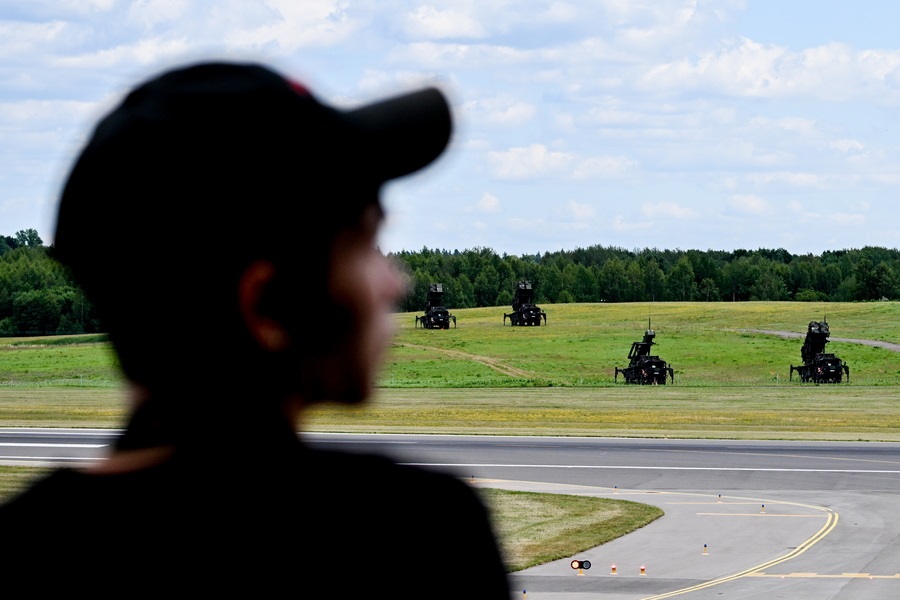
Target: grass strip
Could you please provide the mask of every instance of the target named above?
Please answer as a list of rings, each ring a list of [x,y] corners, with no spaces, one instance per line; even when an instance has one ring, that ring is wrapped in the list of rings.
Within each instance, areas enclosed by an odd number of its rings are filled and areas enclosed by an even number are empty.
[[[642,527],[659,518],[665,513],[658,507],[631,501],[570,495],[515,491],[492,488],[478,488],[492,514],[509,573],[573,555],[606,543]]]

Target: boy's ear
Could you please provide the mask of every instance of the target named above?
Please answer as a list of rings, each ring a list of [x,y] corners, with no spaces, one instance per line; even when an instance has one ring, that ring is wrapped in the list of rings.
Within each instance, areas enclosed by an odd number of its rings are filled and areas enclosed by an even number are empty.
[[[276,275],[276,267],[268,260],[258,260],[249,265],[241,275],[238,285],[238,299],[240,312],[246,327],[251,336],[262,349],[273,352],[279,352],[287,349],[291,343],[291,336],[278,319],[265,310],[266,303],[264,299],[271,293]]]

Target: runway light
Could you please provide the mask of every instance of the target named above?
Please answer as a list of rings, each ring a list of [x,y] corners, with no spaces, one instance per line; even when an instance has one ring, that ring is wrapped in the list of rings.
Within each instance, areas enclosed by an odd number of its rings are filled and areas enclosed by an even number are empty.
[[[579,571],[578,575],[584,575],[583,571],[590,568],[591,564],[589,560],[578,560],[576,559],[571,561],[570,565],[572,569],[576,569]]]

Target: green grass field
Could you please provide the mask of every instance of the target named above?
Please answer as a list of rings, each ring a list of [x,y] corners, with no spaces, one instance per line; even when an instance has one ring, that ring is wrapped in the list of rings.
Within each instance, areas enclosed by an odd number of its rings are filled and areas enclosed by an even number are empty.
[[[356,410],[326,406],[313,410],[303,428],[317,431],[735,438],[900,441],[900,351],[838,340],[847,339],[900,343],[900,303],[807,303],[748,302],[738,303],[571,304],[543,306],[548,315],[546,327],[513,327],[503,322],[504,307],[456,310],[457,327],[445,331],[416,328],[414,313],[396,314],[397,332],[373,402]],[[94,337],[0,339],[0,426],[120,426],[125,410],[120,379],[107,343]],[[831,326],[831,341],[826,348],[850,365],[850,381],[831,385],[803,384],[789,368],[798,364],[807,322],[825,318]],[[631,343],[641,339],[649,317],[657,334],[653,351],[674,367],[674,382],[663,386],[634,386],[615,379],[615,368],[626,366]],[[794,332],[795,338],[756,332],[763,330]]]
[[[900,351],[842,339],[900,344],[900,303],[745,303],[570,304],[541,306],[548,314],[546,327],[512,327],[502,319],[508,307],[454,310],[458,327],[447,330],[426,330],[415,327],[415,313],[396,314],[397,333],[375,396],[368,405],[353,409],[325,406],[312,410],[302,428],[314,431],[751,439],[790,439],[900,441]],[[107,343],[100,336],[60,338],[0,338],[0,426],[119,427],[125,415],[122,381]],[[494,510],[510,570],[564,557],[622,535],[659,517],[652,507],[633,503],[597,503],[581,514],[584,500],[538,494],[530,497],[493,489],[483,493]],[[790,374],[790,365],[798,365],[807,322],[825,318],[831,327],[831,341],[826,348],[850,365],[850,381],[829,385],[804,384]],[[615,380],[615,367],[625,367],[632,342],[641,340],[649,318],[656,333],[654,352],[675,368],[674,382],[663,386],[634,386]],[[14,491],[40,471],[0,466],[0,498]],[[761,331],[785,331],[800,337],[791,338]],[[566,526],[577,516],[578,528]]]
[[[837,342],[833,338],[851,338],[900,343],[900,303],[852,303],[832,304],[749,302],[743,303],[571,304],[543,306],[549,316],[546,327],[513,327],[502,324],[505,307],[457,310],[457,329],[425,330],[415,328],[414,314],[399,316],[397,342],[383,384],[388,387],[432,387],[613,386],[615,367],[625,367],[631,343],[641,339],[649,318],[656,333],[654,351],[674,367],[676,386],[707,386],[788,384],[791,366],[801,363],[800,350],[808,321],[828,319],[832,340],[826,347],[851,365],[851,382],[863,386],[900,384],[900,364],[896,352],[870,346]],[[802,337],[794,339],[752,332],[756,330],[790,331]]]

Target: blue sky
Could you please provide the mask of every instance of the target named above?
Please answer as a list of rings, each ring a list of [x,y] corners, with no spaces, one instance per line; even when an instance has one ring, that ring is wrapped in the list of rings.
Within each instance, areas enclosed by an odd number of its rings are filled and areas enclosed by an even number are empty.
[[[147,0],[128,2],[112,0],[0,0],[0,235],[35,227],[46,243],[52,242],[54,205],[65,173],[96,118],[141,78],[176,64],[209,58],[263,61],[302,81],[335,105],[350,106],[431,82],[447,89],[458,123],[449,152],[425,172],[389,185],[383,193],[390,217],[380,245],[386,250],[490,248],[501,254],[522,255],[595,246],[715,250],[782,248],[797,254],[873,246],[900,247],[900,129],[897,116],[900,105],[900,3],[887,1],[593,0],[578,1],[484,0],[475,1],[329,0]],[[183,232],[172,214],[172,234],[202,242],[205,232]]]

